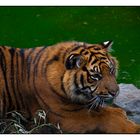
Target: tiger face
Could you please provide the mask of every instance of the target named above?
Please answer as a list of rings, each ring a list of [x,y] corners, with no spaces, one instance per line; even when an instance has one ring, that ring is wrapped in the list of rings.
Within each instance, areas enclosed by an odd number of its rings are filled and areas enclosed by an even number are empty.
[[[78,45],[68,52],[65,62],[66,71],[64,77],[64,83],[68,83],[65,86],[66,92],[68,97],[74,102],[82,104],[86,104],[90,106],[90,109],[95,108],[97,108],[103,105],[105,100],[106,101],[111,99],[112,100],[117,96],[119,92],[119,88],[116,81],[117,63],[116,59],[111,56],[108,52],[108,48],[112,46],[112,41],[110,41],[100,44],[86,44],[82,43]]]

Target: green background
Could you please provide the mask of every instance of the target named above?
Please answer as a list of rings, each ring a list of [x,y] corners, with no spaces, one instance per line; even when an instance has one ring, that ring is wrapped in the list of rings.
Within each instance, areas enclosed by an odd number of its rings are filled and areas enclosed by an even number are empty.
[[[120,63],[119,75],[117,81],[123,83],[132,83],[139,87],[140,87],[140,40],[140,7],[0,7],[0,45],[6,45],[16,47],[26,48],[39,46],[44,45],[51,45],[58,42],[62,41],[66,41],[73,40],[82,41],[92,43],[96,43],[109,40],[113,40],[114,41],[112,54],[117,57]]]

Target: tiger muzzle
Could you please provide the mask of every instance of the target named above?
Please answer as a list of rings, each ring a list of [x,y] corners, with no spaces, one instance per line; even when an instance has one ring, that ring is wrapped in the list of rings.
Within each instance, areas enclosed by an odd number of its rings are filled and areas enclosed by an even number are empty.
[[[107,81],[102,81],[102,83],[100,83],[100,85],[97,90],[97,92],[98,96],[99,96],[105,99],[106,100],[112,100],[118,96],[119,92],[119,87],[114,77],[113,79],[105,80]]]

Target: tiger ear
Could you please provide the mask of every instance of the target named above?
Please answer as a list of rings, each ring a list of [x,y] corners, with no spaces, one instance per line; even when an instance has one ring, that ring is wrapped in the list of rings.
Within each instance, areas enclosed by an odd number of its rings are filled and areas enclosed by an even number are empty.
[[[71,54],[66,60],[66,61],[65,65],[67,69],[80,68],[84,65],[85,62],[82,56],[77,54]]]
[[[113,41],[106,41],[100,44],[104,47],[103,48],[108,50],[108,52],[111,48],[113,43]]]

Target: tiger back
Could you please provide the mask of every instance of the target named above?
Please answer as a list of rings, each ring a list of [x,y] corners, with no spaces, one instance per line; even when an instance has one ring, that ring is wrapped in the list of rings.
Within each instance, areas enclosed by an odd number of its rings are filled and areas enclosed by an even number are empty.
[[[103,127],[99,127],[98,123],[104,124],[104,119],[101,117],[103,116],[108,119],[108,114],[111,114],[112,119],[117,116],[112,115],[121,111],[122,117],[116,118],[122,125],[128,121],[125,119],[125,113],[122,111],[106,107],[104,107],[108,100],[114,100],[119,92],[119,88],[116,81],[117,65],[117,60],[109,54],[108,49],[112,45],[112,41],[108,41],[103,43],[97,44],[91,44],[80,42],[65,42],[59,43],[55,45],[46,47],[46,46],[27,49],[12,48],[4,46],[0,46],[0,111],[2,118],[5,113],[9,111],[16,110],[27,115],[28,119],[39,109],[44,109],[48,114],[50,122],[55,124],[60,123],[63,130],[66,131],[82,133],[96,129],[96,127],[104,132],[108,131],[109,132],[113,131],[116,132],[137,132],[137,126],[133,126],[129,121],[128,125],[131,124],[131,129],[126,128],[124,124],[125,129],[114,129],[110,126],[107,127],[103,125]],[[88,125],[87,129],[84,127]]]

